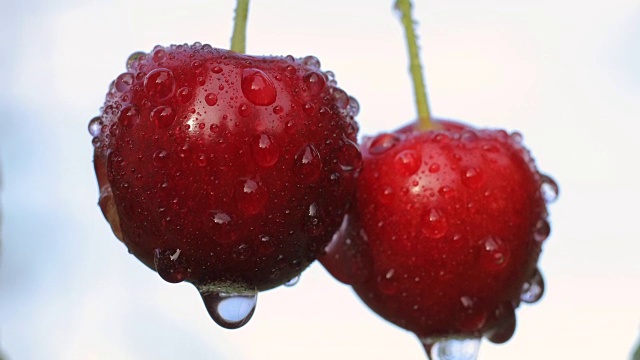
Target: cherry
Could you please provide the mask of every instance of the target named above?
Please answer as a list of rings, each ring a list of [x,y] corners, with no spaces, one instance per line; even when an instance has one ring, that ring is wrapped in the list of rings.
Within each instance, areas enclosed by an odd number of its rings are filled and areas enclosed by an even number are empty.
[[[224,327],[239,327],[247,321],[225,319],[219,314],[223,301],[244,299],[247,317],[253,310],[256,292],[270,289],[283,284],[298,276],[319,254],[339,227],[353,197],[354,175],[360,168],[361,156],[355,143],[358,127],[354,119],[358,102],[338,87],[332,77],[321,71],[318,59],[310,56],[305,58],[248,56],[195,43],[191,45],[156,46],[149,54],[136,53],[129,59],[126,72],[118,76],[109,88],[101,115],[90,122],[89,128],[95,148],[94,163],[100,189],[100,206],[115,234],[128,247],[129,251],[168,282],[189,281],[198,287],[213,317]]]
[[[529,153],[523,146],[519,133],[510,135],[501,130],[479,130],[457,122],[435,120],[433,130],[421,131],[417,124],[392,132],[365,139],[361,147],[364,166],[357,179],[357,201],[334,242],[327,248],[327,254],[321,261],[336,278],[351,285],[363,301],[377,313],[394,324],[413,332],[426,341],[443,338],[476,338],[485,335],[492,341],[500,343],[509,340],[515,328],[514,310],[521,301],[536,302],[543,293],[542,277],[536,266],[542,243],[550,235],[543,189],[557,187],[550,178],[538,172]]]
[[[359,297],[375,312],[392,323],[416,334],[421,341],[430,359],[476,359],[481,336],[495,343],[503,343],[510,339],[516,328],[515,310],[521,302],[535,303],[544,293],[544,282],[537,265],[543,242],[550,233],[546,203],[555,200],[559,188],[551,178],[539,172],[519,133],[508,134],[505,130],[478,129],[459,122],[432,119],[428,106],[409,0],[397,0],[396,5],[405,29],[418,111],[418,122],[395,131],[366,138],[361,145],[363,168],[356,180],[356,202],[321,261],[330,273],[339,280],[352,286]]]

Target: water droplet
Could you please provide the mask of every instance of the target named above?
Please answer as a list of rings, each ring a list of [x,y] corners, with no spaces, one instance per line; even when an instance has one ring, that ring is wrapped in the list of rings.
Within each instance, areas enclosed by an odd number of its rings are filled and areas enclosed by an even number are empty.
[[[102,125],[103,127],[102,118],[99,116],[95,116],[97,117],[92,118],[89,123],[88,126],[88,130],[91,136],[96,137],[100,135],[101,133]]]
[[[313,103],[309,102],[308,102],[303,105],[303,110],[306,115],[311,116],[315,113],[315,106]]]
[[[315,95],[320,93],[326,86],[326,82],[324,76],[318,72],[314,71],[310,71],[303,76],[303,82],[306,88],[307,88],[311,95]]]
[[[130,73],[127,72],[120,75],[116,78],[115,85],[115,89],[119,92],[125,92],[129,90],[132,85],[134,81],[134,75]]]
[[[246,214],[252,215],[261,212],[264,208],[268,198],[268,194],[266,190],[259,181],[250,178],[238,180],[235,191],[235,197],[238,208]]]
[[[152,57],[153,61],[157,63],[164,61],[166,58],[167,53],[166,52],[163,48],[158,48],[153,52]]]
[[[406,150],[399,153],[394,159],[395,163],[395,167],[399,172],[405,176],[409,176],[415,174],[421,166],[422,159],[420,155],[416,151],[410,150]]]
[[[284,112],[284,108],[282,106],[278,105],[275,105],[273,109],[273,113],[277,115],[282,114]]]
[[[521,301],[527,303],[534,303],[540,300],[544,293],[545,286],[543,277],[537,268],[533,276],[523,284],[522,291],[520,297]]]
[[[172,108],[168,106],[159,106],[152,111],[150,116],[152,121],[154,121],[155,125],[160,129],[166,128],[173,124],[176,115]]]
[[[184,105],[190,102],[192,98],[192,92],[191,88],[187,87],[183,87],[177,91],[177,98],[178,102]]]
[[[442,212],[438,209],[434,208],[430,208],[427,212],[424,221],[424,225],[422,229],[423,232],[427,237],[435,239],[441,238],[447,233],[448,229],[448,223],[446,218]]]
[[[170,70],[163,68],[158,68],[146,75],[144,81],[144,88],[146,93],[152,98],[156,100],[163,100],[172,96],[175,90],[175,80],[173,74]]]
[[[522,133],[515,131],[510,135],[513,140],[518,143],[522,143],[523,139]]]
[[[476,168],[469,168],[464,170],[462,176],[462,182],[467,186],[473,189],[476,189],[481,186],[484,180],[484,176],[481,170]]]
[[[477,358],[481,339],[479,338],[462,339],[456,338],[442,338],[436,339],[429,338],[425,339],[420,339],[430,360],[476,360]]]
[[[295,75],[297,71],[295,67],[292,65],[290,64],[285,67],[285,74],[288,76],[293,76]]]
[[[487,313],[482,307],[477,305],[477,299],[467,296],[460,297],[461,306],[457,316],[456,325],[463,333],[472,333],[478,331],[485,325],[487,317]]]
[[[299,151],[296,155],[294,161],[294,165],[297,173],[302,181],[306,183],[312,183],[316,181],[320,174],[322,166],[322,162],[320,158],[320,154],[312,144],[309,144]]]
[[[139,109],[135,106],[131,105],[122,109],[120,114],[118,118],[118,122],[125,128],[129,129],[139,122],[140,114]]]
[[[206,105],[213,106],[217,104],[218,98],[216,94],[212,93],[209,93],[205,95],[205,102],[208,104]]]
[[[261,70],[253,68],[243,69],[241,83],[241,87],[243,94],[247,100],[256,105],[267,106],[273,104],[276,100],[276,94],[277,96],[275,85],[269,76]]]
[[[536,224],[534,232],[534,238],[538,243],[545,241],[548,237],[550,234],[550,230],[551,232],[550,226],[548,222],[545,218],[540,218]]]
[[[139,59],[142,56],[147,55],[143,52],[134,52],[129,56],[127,60],[126,65],[127,70],[131,71],[133,67],[133,63]]]
[[[247,323],[251,318],[255,310],[258,292],[249,290],[235,293],[231,293],[218,291],[212,291],[205,288],[200,288],[199,290],[206,308],[212,319],[219,325],[227,329],[236,329],[241,327]]]
[[[252,112],[252,107],[247,104],[242,103],[244,104],[239,105],[238,110],[239,114],[243,117],[245,117],[249,116]]]
[[[218,66],[214,66],[211,70],[214,74],[218,74],[222,73],[223,70],[222,67]]]
[[[349,115],[355,117],[359,114],[360,108],[358,101],[353,97],[349,95],[349,102],[347,111]]]
[[[349,104],[349,97],[345,91],[339,88],[332,88],[332,93],[334,100],[335,103],[338,108],[343,110],[347,109],[347,108]]]
[[[479,137],[478,136],[474,131],[466,130],[461,133],[461,141],[466,143],[470,143],[478,140]]]
[[[302,61],[305,66],[316,69],[319,69],[321,65],[319,59],[314,56],[306,56]]]
[[[491,270],[497,270],[503,268],[507,264],[509,257],[509,250],[500,238],[491,236],[482,241],[481,265],[485,268]]]
[[[153,158],[154,165],[155,165],[159,167],[163,167],[167,165],[168,163],[168,152],[165,150],[159,150],[154,153]]]
[[[322,209],[318,204],[314,202],[309,206],[308,211],[306,215],[304,226],[305,230],[308,235],[315,236],[321,234],[324,229],[324,226],[326,222],[324,211]]]
[[[377,136],[370,142],[369,147],[369,152],[374,155],[379,155],[387,151],[398,144],[401,139],[397,135],[393,134],[382,134]]]
[[[338,156],[338,162],[342,170],[346,172],[350,172],[355,171],[361,168],[362,162],[362,156],[358,147],[355,143],[348,139],[345,139],[344,144],[340,149]]]
[[[541,189],[542,195],[546,203],[552,203],[556,201],[558,197],[559,192],[559,188],[555,180],[547,175],[543,174],[541,176]]]
[[[299,281],[301,276],[299,275],[296,276],[285,283],[284,285],[288,287],[292,287],[296,285]]]
[[[253,139],[252,148],[255,160],[258,165],[262,167],[269,167],[273,165],[278,161],[280,153],[279,147],[274,143],[273,138],[266,134],[262,134]]]
[[[501,303],[495,313],[497,321],[493,328],[485,333],[486,338],[490,341],[497,344],[505,343],[507,341],[512,337],[516,327],[516,319],[513,307],[510,303]]]
[[[440,171],[440,164],[436,163],[433,163],[429,165],[428,170],[431,173],[436,173]]]
[[[184,263],[184,256],[180,256],[182,250],[178,249],[164,250],[156,249],[154,253],[154,262],[157,273],[166,281],[172,283],[178,283],[183,281],[189,277],[190,271]]]
[[[258,249],[261,254],[264,255],[271,253],[275,250],[275,242],[269,236],[265,235],[260,235],[259,238],[260,241],[258,245]]]

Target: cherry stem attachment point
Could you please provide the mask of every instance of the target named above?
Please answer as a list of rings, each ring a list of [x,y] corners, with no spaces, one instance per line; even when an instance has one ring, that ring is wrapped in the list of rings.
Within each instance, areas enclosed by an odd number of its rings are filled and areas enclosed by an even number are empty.
[[[429,106],[427,98],[426,88],[420,58],[418,45],[414,27],[415,23],[412,17],[412,10],[413,6],[410,0],[396,0],[395,4],[395,8],[400,14],[400,19],[405,32],[409,57],[410,67],[409,67],[414,87],[414,91],[418,114],[419,125],[421,130],[427,130],[433,128]]]
[[[244,54],[246,50],[246,31],[248,14],[249,6],[249,0],[237,0],[236,10],[235,15],[233,32],[231,40],[231,50],[235,52]]]

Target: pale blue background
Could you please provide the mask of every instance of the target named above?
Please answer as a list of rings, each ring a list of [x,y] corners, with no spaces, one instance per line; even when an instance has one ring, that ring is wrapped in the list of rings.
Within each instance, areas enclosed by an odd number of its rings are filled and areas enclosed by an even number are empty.
[[[0,268],[0,346],[10,359],[370,359],[425,359],[415,337],[382,321],[362,305],[349,288],[335,281],[317,264],[304,273],[298,285],[261,294],[255,316],[246,328],[235,331],[220,330],[208,317],[195,290],[187,284],[169,285],[134,259],[112,235],[96,204],[98,194],[91,161],[92,149],[86,127],[90,118],[97,115],[109,82],[124,70],[125,58],[135,50],[150,50],[154,45],[200,41],[227,48],[234,5],[231,0],[142,0],[138,1],[2,0],[0,16],[0,161],[2,168],[2,264]],[[585,1],[581,0],[420,0],[416,3],[433,112],[437,115],[466,120],[479,125],[521,130],[541,169],[556,177],[563,190],[559,202],[551,207],[553,234],[544,247],[541,263],[548,290],[540,304],[520,308],[516,336],[504,346],[482,343],[480,359],[627,359],[640,331],[640,140],[640,2],[636,0]],[[254,0],[250,16],[248,51],[254,54],[317,55],[325,68],[334,71],[341,86],[360,100],[361,135],[398,127],[415,117],[401,29],[391,10],[391,1],[337,1]]]

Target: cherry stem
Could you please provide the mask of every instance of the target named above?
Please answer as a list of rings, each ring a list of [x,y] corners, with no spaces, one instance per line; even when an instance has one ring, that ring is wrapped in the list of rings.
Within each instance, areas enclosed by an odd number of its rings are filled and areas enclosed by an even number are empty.
[[[231,40],[231,50],[238,53],[245,53],[246,49],[246,31],[248,14],[249,6],[249,0],[237,0],[236,10],[234,24],[233,32]]]
[[[410,66],[409,67],[414,87],[414,92],[418,115],[419,126],[421,130],[427,130],[433,127],[427,96],[425,83],[422,69],[417,41],[417,37],[414,28],[415,22],[412,17],[412,10],[413,6],[411,0],[396,0],[394,8],[400,12],[400,19],[404,29],[408,49]]]

